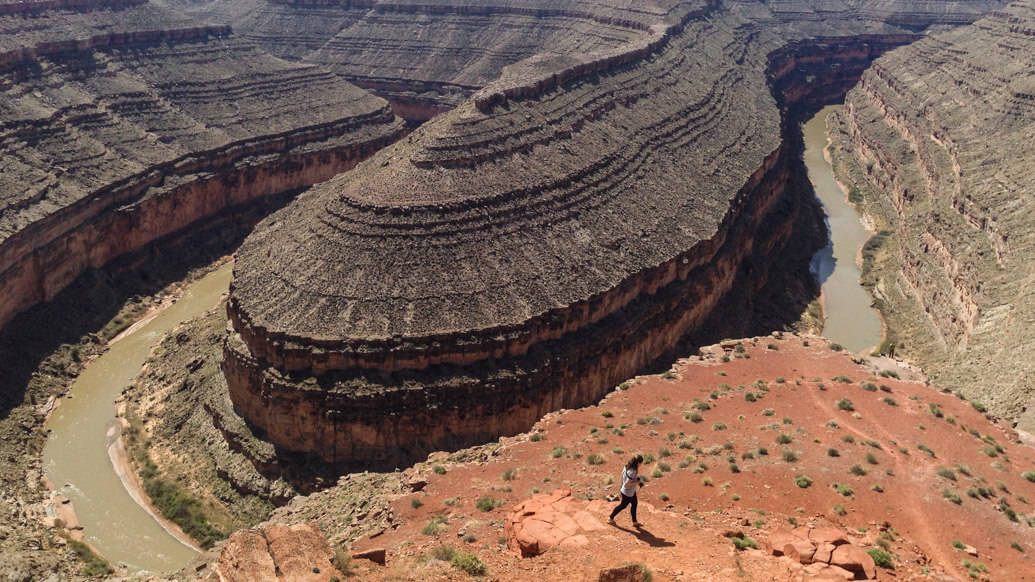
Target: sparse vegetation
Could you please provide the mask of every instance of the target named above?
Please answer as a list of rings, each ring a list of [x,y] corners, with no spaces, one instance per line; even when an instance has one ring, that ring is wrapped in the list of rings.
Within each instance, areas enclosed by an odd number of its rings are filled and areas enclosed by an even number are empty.
[[[450,561],[451,566],[468,574],[474,576],[483,576],[487,574],[488,570],[486,566],[479,557],[473,554],[465,552],[457,552]]]
[[[431,518],[422,529],[422,534],[430,536],[436,536],[446,529],[447,518],[441,515],[436,515]]]
[[[420,498],[416,498],[411,499],[410,503],[412,508],[414,509],[418,509],[424,505],[424,504]]]
[[[944,489],[942,493],[943,497],[947,500],[955,504],[960,505],[962,501],[961,497],[956,493],[948,489]]]
[[[503,481],[511,481],[517,478],[517,469],[513,468],[508,468],[502,473],[501,477]]]
[[[828,448],[827,453],[828,457],[839,457],[840,455],[839,451],[835,448]]]
[[[951,481],[956,481],[957,477],[955,473],[950,469],[946,467],[941,467],[936,471],[937,475],[943,478],[947,479]]]
[[[741,534],[729,537],[730,541],[733,543],[737,550],[758,549],[757,543],[751,538],[741,533]]]
[[[804,475],[798,475],[795,479],[795,484],[800,488],[808,488],[814,482],[808,476]]]
[[[112,574],[114,571],[106,560],[98,555],[85,543],[63,536],[62,536],[76,556],[83,564],[82,574],[88,577],[105,576]]]
[[[877,566],[887,569],[894,569],[892,554],[882,549],[876,548],[867,549],[867,552]]]
[[[599,465],[604,464],[605,461],[603,456],[599,454],[592,454],[587,457],[586,463],[590,465]]]
[[[555,446],[551,453],[553,458],[558,458],[563,457],[567,453],[567,449],[562,446]]]
[[[854,411],[854,406],[851,400],[846,398],[844,398],[837,401],[836,405],[839,410],[848,411]]]
[[[856,476],[865,476],[868,472],[863,468],[857,464],[849,467],[849,473]]]
[[[843,516],[847,514],[847,512],[843,504],[835,504],[833,507],[833,512],[839,516]]]
[[[483,512],[487,512],[491,511],[502,504],[502,501],[496,499],[490,496],[483,496],[476,501],[476,508]]]

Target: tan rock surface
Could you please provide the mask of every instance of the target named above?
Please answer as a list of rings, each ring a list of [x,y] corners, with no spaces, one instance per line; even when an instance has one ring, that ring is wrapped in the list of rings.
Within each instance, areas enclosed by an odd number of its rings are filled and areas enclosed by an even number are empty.
[[[225,542],[215,569],[220,582],[326,582],[333,577],[342,578],[343,574],[334,567],[331,561],[334,554],[321,532],[311,524],[286,525],[273,523],[254,529],[236,532]]]

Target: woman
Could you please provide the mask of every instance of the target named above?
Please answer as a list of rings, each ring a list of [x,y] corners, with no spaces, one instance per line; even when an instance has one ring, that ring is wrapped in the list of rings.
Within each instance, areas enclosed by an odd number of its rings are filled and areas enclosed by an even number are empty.
[[[621,496],[621,502],[612,512],[609,518],[609,522],[613,524],[615,516],[627,506],[631,506],[630,510],[634,528],[642,526],[637,520],[636,512],[637,510],[637,498],[636,493],[637,487],[641,485],[640,478],[637,473],[639,465],[643,462],[642,456],[636,455],[629,460],[622,473],[622,480],[620,492]]]

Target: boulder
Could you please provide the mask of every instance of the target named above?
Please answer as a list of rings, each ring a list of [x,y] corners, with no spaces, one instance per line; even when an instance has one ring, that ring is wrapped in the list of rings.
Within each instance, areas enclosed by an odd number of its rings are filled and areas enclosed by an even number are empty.
[[[851,543],[843,531],[836,528],[826,527],[820,527],[809,530],[807,539],[813,542],[816,546],[826,543],[836,546]]]
[[[876,566],[872,558],[862,549],[853,545],[847,544],[838,546],[833,551],[830,562],[831,566],[836,566],[871,579],[876,577]]]
[[[515,506],[506,519],[504,528],[508,549],[523,557],[535,556],[561,545],[570,546],[582,546],[588,544],[588,539],[582,534],[604,529],[604,525],[594,516],[586,510],[586,503],[571,497],[571,489],[559,489],[550,494],[537,494]]]
[[[783,555],[788,557],[802,564],[809,564],[813,562],[816,547],[807,541],[798,541],[785,544],[783,548]]]
[[[235,532],[224,544],[215,568],[219,582],[328,582],[332,577],[343,578],[343,574],[334,567],[331,561],[334,554],[330,546],[318,528],[311,524],[271,524],[262,527]]]
[[[813,562],[830,563],[833,551],[837,548],[833,544],[827,543],[822,543],[817,546],[816,551],[813,557]]]
[[[373,548],[370,549],[354,552],[350,555],[354,559],[365,559],[383,566],[386,564],[386,548]]]
[[[598,578],[598,582],[646,582],[646,578],[642,569],[638,564],[629,564],[620,567],[606,568],[600,571]]]

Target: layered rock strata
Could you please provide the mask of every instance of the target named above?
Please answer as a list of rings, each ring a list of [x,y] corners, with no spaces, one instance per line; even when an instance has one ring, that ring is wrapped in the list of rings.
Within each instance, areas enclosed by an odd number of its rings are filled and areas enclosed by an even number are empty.
[[[739,279],[754,292],[781,268],[806,275],[808,251],[782,256],[803,237],[823,238],[809,191],[786,188],[799,165],[800,142],[780,140],[796,123],[781,115],[765,72],[784,68],[771,60],[803,24],[780,29],[781,17],[760,5],[688,9],[679,23],[658,23],[658,38],[591,59],[537,57],[519,64],[452,112],[436,118],[353,173],[335,178],[263,223],[240,249],[229,307],[232,328],[226,344],[224,367],[234,408],[283,450],[310,453],[332,463],[400,464],[442,447],[453,447],[523,430],[548,411],[585,404],[642,368],[706,321]],[[860,32],[889,34],[888,46],[908,37],[908,31],[867,21]],[[875,55],[877,49],[854,46],[846,60],[859,62]],[[796,95],[790,71],[784,71],[781,101]],[[827,22],[815,26],[812,38],[837,31]],[[827,67],[838,80],[820,84],[846,83],[844,69]],[[763,12],[750,20],[741,14],[750,8]],[[800,92],[820,102],[823,93]],[[851,21],[835,24],[854,31]]]
[[[1029,266],[1035,255],[1030,218],[1033,212],[1031,171],[1035,157],[1035,60],[1035,2],[1015,2],[968,27],[928,38],[880,58],[848,95],[839,128],[847,179],[867,194],[868,210],[887,230],[883,246],[873,246],[875,292],[896,338],[909,356],[923,363],[934,381],[982,402],[997,414],[1016,420],[1026,408],[1035,411],[1035,369],[1028,354],[1035,343],[1035,306]]]
[[[27,3],[9,4],[0,15],[0,152],[0,324],[32,304],[47,300],[86,269],[93,268],[232,205],[325,180],[397,138],[403,129],[386,103],[313,66],[288,64],[233,36],[223,27],[205,26],[145,2]]]

